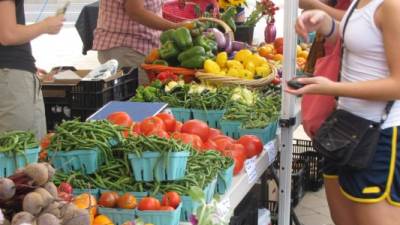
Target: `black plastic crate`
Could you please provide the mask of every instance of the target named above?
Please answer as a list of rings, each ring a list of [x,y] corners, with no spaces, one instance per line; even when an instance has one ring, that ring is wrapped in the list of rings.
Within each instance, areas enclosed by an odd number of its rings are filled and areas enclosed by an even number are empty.
[[[228,225],[257,225],[258,223],[258,204],[257,199],[254,194],[250,192],[246,196],[236,208],[234,211],[234,216],[231,217],[230,224]]]
[[[315,151],[312,145],[312,142],[308,140],[295,139],[293,142],[293,159],[301,159],[308,160],[308,168],[306,176],[307,182],[307,190],[314,191],[318,191],[323,185],[323,175],[322,171],[323,163],[323,157],[319,153]]]
[[[45,110],[47,127],[48,131],[53,131],[56,125],[61,123],[64,120],[69,120],[72,118],[71,115],[71,111],[70,104],[53,104],[47,103],[49,104],[45,104]]]
[[[123,68],[124,75],[113,80],[109,81],[100,80],[98,81],[82,81],[77,85],[72,88],[72,108],[79,109],[97,109],[101,107],[107,103],[112,100],[126,100],[130,98],[135,95],[135,92],[138,85],[138,70],[129,68]]]
[[[307,188],[307,183],[306,176],[308,169],[308,161],[304,159],[293,159],[292,166],[292,170],[291,197],[291,203],[292,207],[296,207],[301,200],[304,196],[306,192]],[[279,157],[278,157],[274,164],[275,169],[279,172]]]

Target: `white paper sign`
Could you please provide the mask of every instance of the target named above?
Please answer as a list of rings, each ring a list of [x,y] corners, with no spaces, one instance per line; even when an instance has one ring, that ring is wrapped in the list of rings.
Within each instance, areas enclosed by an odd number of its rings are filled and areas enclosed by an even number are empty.
[[[165,113],[171,114],[172,116],[172,112],[170,108],[166,108],[162,111]]]
[[[229,198],[225,198],[223,199],[217,204],[218,212],[221,215],[227,215],[230,211],[231,204]]]
[[[257,156],[253,156],[255,157],[249,159],[245,161],[245,170],[248,176],[249,182],[249,183],[253,183],[256,182],[257,178],[256,163]]]
[[[274,139],[273,141],[271,141],[265,145],[264,144],[264,149],[267,153],[268,154],[268,158],[269,164],[270,164],[275,161],[275,159],[277,155],[276,144]]]

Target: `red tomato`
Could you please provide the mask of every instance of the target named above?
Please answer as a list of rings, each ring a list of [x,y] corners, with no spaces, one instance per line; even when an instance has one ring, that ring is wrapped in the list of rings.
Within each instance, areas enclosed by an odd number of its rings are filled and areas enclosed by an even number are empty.
[[[274,47],[277,52],[277,53],[281,54],[283,53],[283,49],[284,41],[282,37],[278,37],[280,38],[276,38],[274,42]]]
[[[176,121],[176,120],[173,115],[166,113],[161,113],[155,116],[161,119],[162,119],[165,125],[166,129],[167,132],[171,132],[175,131]]]
[[[230,143],[234,143],[236,141],[230,137],[223,135],[219,135],[217,136],[216,136],[210,140],[213,140],[214,142],[220,139],[224,139],[230,142]]]
[[[201,139],[201,138],[196,135],[189,134],[185,133],[175,133],[171,136],[174,138],[182,141],[183,143],[192,145],[195,149],[200,150],[202,147],[203,143]]]
[[[221,138],[222,139],[218,139],[214,141],[216,146],[216,150],[220,151],[221,152],[225,151],[228,146],[232,145],[232,142],[229,141],[229,139]]]
[[[117,204],[117,202],[119,198],[118,193],[116,196],[114,193],[110,192],[106,192],[102,193],[98,201],[98,205],[101,206],[109,208],[114,208]]]
[[[126,127],[130,127],[132,123],[132,120],[130,116],[125,112],[113,112],[107,116],[107,120],[108,120],[112,123],[118,125]]]
[[[275,78],[270,82],[275,85],[279,85],[281,83],[281,79],[278,74],[277,76],[276,74]]]
[[[242,144],[244,147],[246,151],[247,158],[252,158],[253,156],[260,155],[263,149],[263,144],[262,142],[257,136],[253,135],[243,135],[238,141],[238,143]]]
[[[161,204],[163,205],[161,206],[170,206],[174,208],[175,210],[178,207],[181,202],[181,199],[178,193],[171,191],[172,192],[168,192],[163,196]]]
[[[176,121],[174,131],[177,132],[181,132],[181,129],[183,125],[182,122],[178,121]]]
[[[183,124],[181,131],[182,133],[186,133],[198,135],[203,141],[206,141],[208,139],[209,133],[209,129],[208,125],[204,122],[199,120],[189,120]]]
[[[157,117],[149,117],[142,121],[140,127],[141,132],[146,135],[152,131],[155,130],[165,130],[165,125],[162,119],[161,119]]]
[[[150,131],[147,135],[148,136],[156,136],[162,138],[169,138],[170,136],[166,131],[162,130],[154,130]]]
[[[205,150],[216,150],[217,148],[217,146],[215,142],[211,140],[207,140],[207,142],[204,142],[203,145],[202,149]]]
[[[227,156],[231,157],[234,161],[235,166],[234,167],[234,175],[237,175],[242,170],[244,166],[244,162],[246,158],[246,155],[241,151],[225,151],[226,156]]]
[[[138,206],[138,210],[144,211],[145,210],[158,210],[160,207],[160,203],[158,199],[151,197],[145,197],[139,202]]]
[[[132,128],[132,132],[137,134],[141,134],[142,133],[141,130],[141,124],[142,123],[139,122],[135,123],[135,124]]]
[[[225,149],[227,151],[240,151],[242,155],[245,155],[246,157],[246,151],[243,145],[241,144],[230,144],[232,145],[228,145]]]
[[[125,193],[125,194],[119,197],[117,201],[117,204],[119,208],[126,209],[132,209],[136,208],[137,204],[137,202],[136,197],[129,193]]]
[[[212,139],[217,136],[222,134],[220,130],[213,128],[209,128],[209,134],[208,139]]]
[[[199,136],[195,135],[191,135],[193,140],[192,142],[192,146],[196,149],[199,150],[201,150],[203,146],[203,142],[201,138]]]
[[[158,209],[161,211],[173,211],[176,209],[170,206],[162,206]]]

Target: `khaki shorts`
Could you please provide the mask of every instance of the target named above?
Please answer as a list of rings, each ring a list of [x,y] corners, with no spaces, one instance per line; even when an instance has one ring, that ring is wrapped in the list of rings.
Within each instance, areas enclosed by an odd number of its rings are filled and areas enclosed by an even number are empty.
[[[128,67],[137,66],[139,70],[139,85],[146,84],[149,82],[146,72],[140,68],[140,66],[143,62],[144,64],[145,56],[130,48],[124,47],[116,47],[110,49],[98,51],[98,59],[101,64],[103,64],[109,60],[113,59],[117,60],[119,64],[119,68],[124,67]]]
[[[35,74],[26,71],[13,69],[0,69],[0,132],[19,130],[30,131],[34,132],[39,141],[47,132],[44,105],[42,93],[40,87],[40,82]]]

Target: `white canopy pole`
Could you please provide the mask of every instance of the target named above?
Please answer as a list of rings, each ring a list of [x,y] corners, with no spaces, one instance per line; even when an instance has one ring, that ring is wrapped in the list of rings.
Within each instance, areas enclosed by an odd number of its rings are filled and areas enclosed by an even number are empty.
[[[294,130],[297,126],[298,122],[296,109],[297,97],[288,94],[284,92],[283,94],[281,118],[280,122],[281,128],[281,152],[279,178],[279,225],[290,225],[291,200],[291,185],[292,163],[292,143]],[[297,36],[294,29],[298,11],[298,0],[285,0],[284,5],[284,53],[283,76],[282,83],[284,89],[286,86],[286,81],[290,80],[296,73],[296,58]]]

